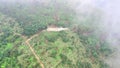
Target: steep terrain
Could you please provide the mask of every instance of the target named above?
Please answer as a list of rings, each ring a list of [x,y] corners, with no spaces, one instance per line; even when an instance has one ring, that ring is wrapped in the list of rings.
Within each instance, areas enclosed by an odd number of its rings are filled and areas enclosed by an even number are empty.
[[[68,5],[62,1],[57,1],[53,0],[53,2],[49,3],[47,2],[43,3],[35,2],[24,4],[26,3],[14,3],[8,2],[0,3],[0,68],[105,68],[110,67],[105,63],[104,63],[102,58],[110,56],[108,55],[112,53],[112,51],[109,46],[108,42],[105,41],[105,37],[104,32],[101,31],[103,30],[100,30],[97,22],[100,21],[99,11],[95,9],[95,11],[92,7],[92,11],[88,14],[84,13],[75,13],[73,9],[68,7],[70,6]],[[56,32],[52,31],[46,31],[47,26],[49,26],[52,25],[59,27],[68,28],[70,29],[66,31],[61,31],[61,30]],[[75,17],[76,14],[80,14],[83,19],[83,20],[79,19]]]

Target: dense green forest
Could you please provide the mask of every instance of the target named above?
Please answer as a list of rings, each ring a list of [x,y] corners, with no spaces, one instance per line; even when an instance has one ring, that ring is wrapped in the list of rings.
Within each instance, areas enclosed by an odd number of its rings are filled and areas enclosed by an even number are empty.
[[[4,2],[0,2],[0,68],[43,68],[39,63],[35,56],[36,55],[37,55],[44,66],[44,68],[109,68],[109,66],[103,61],[105,57],[107,57],[114,51],[109,47],[109,43],[105,40],[106,35],[105,34],[102,30],[101,25],[98,23],[102,22],[101,15],[102,17],[102,11],[96,8],[91,7],[91,12],[87,11],[89,12],[76,13],[73,8],[69,7],[70,5],[65,2],[61,0],[53,0],[50,2],[39,2],[35,1],[31,3],[22,3],[16,2],[18,3]],[[47,27],[53,25],[57,27],[61,27],[70,28],[67,31],[51,32],[46,31]],[[30,50],[34,49],[35,54]],[[79,15],[80,19],[75,16]],[[29,48],[32,47],[32,49]]]

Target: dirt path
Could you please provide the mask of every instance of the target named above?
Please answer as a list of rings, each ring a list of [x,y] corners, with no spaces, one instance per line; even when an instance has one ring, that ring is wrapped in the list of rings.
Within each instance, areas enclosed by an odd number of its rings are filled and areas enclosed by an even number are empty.
[[[45,31],[47,30],[43,30],[35,34],[29,38],[27,38],[27,37],[17,33],[13,33],[16,35],[18,35],[24,39],[26,44],[30,49],[32,53],[35,57],[42,68],[45,68],[43,63],[42,62],[41,60],[40,62],[40,58],[39,58],[31,44],[29,42],[34,38],[38,36],[41,32]],[[68,28],[63,29],[65,28],[60,29],[62,28],[55,28],[52,30],[50,31],[56,31],[68,30]],[[59,29],[60,30],[58,30],[58,29]]]
[[[25,41],[26,43],[29,47],[31,51],[37,60],[39,64],[40,64],[42,68],[45,68],[44,65],[40,60],[38,56],[35,52],[33,48],[29,42],[29,41],[38,36],[41,32],[39,32],[35,34],[29,38]]]
[[[17,33],[15,33],[13,34],[18,35],[24,39],[26,44],[30,49],[30,50],[35,57],[42,68],[45,68],[44,65],[40,60],[40,58],[39,58],[31,44],[28,42],[31,40],[35,37],[36,37],[42,32],[39,32],[29,38],[27,40],[27,37]]]
[[[44,65],[40,60],[38,56],[35,52],[33,48],[30,44],[28,40],[26,42],[27,46],[28,46],[35,57],[42,68],[44,68]]]

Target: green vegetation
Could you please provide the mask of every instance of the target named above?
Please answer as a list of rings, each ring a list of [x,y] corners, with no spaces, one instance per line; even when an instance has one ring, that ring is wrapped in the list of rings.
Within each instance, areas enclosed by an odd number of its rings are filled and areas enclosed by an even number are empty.
[[[43,64],[44,64],[45,68],[109,68],[109,66],[105,63],[104,62],[102,58],[107,57],[113,52],[111,48],[107,45],[109,45],[103,36],[104,36],[104,32],[102,32],[99,25],[98,24],[98,20],[100,23],[101,19],[99,14],[102,12],[94,8],[92,13],[91,11],[91,13],[87,15],[84,13],[80,16],[84,18],[84,20],[79,19],[75,18],[76,14],[73,9],[69,8],[69,6],[61,1],[57,1],[53,0],[53,2],[51,3],[46,4],[46,2],[41,4],[34,2],[36,3],[30,3],[26,4],[20,3],[14,3],[12,4],[8,2],[7,5],[3,5],[6,3],[0,3],[0,68],[41,68],[36,58],[33,54],[30,49],[25,42],[26,42],[25,36],[28,40],[28,38],[33,36],[38,33],[38,36],[32,38],[29,42],[31,46],[40,59]],[[52,32],[44,31],[49,25],[53,25],[59,27],[66,27],[70,29],[71,30],[56,32]]]
[[[58,68],[101,68],[103,67],[99,67],[103,65],[103,66],[106,64],[101,64],[101,62],[103,63],[100,58],[101,57],[103,56],[100,54],[105,53],[100,50],[103,48],[97,48],[97,42],[99,41],[95,41],[97,40],[91,38],[91,40],[89,37],[87,41],[86,39],[86,43],[82,42],[84,43],[80,42],[84,39],[79,39],[78,35],[70,31],[63,31],[61,32],[43,32],[38,36],[40,37],[34,38],[31,42],[31,43],[33,46],[35,50],[40,50],[35,52],[37,52],[37,53],[41,58],[41,59],[45,65],[46,67],[47,68],[53,67]],[[107,51],[108,48],[104,48],[106,49],[102,51]]]
[[[73,17],[73,13],[70,12],[72,12],[71,9],[68,8],[63,5],[59,4],[59,2],[55,4],[53,3],[49,3],[48,5],[42,4],[44,5],[40,4],[36,5],[36,3],[30,4],[23,4],[19,3],[11,4],[8,3],[7,5],[4,5],[4,3],[1,3],[0,6],[0,11],[4,14],[11,17],[15,18],[19,24],[23,29],[23,34],[28,35],[32,35],[41,30],[45,29],[48,25],[53,24],[51,25],[61,26],[66,27],[64,26],[69,26]]]

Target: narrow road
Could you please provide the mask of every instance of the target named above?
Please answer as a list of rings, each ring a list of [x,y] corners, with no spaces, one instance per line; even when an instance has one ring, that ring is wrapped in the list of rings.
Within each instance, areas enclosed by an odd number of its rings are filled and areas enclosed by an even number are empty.
[[[40,62],[40,58],[39,58],[31,44],[29,42],[34,38],[38,36],[41,32],[45,31],[47,30],[43,30],[35,34],[29,38],[27,38],[27,37],[17,33],[14,33],[14,34],[19,36],[23,38],[24,39],[26,44],[30,49],[32,53],[35,57],[42,68],[45,68],[43,63],[42,62],[41,60]],[[68,28],[52,28],[51,32],[52,31],[56,31],[55,32],[59,30],[59,31],[68,30]],[[47,31],[49,31],[48,29]]]
[[[39,58],[31,44],[28,42],[31,40],[35,37],[36,37],[42,32],[39,32],[35,34],[34,35],[27,39],[27,37],[17,33],[13,33],[16,35],[17,35],[21,37],[25,40],[27,41],[25,41],[26,45],[30,48],[30,50],[35,57],[42,68],[45,68],[44,65],[40,60],[40,58]]]
[[[44,68],[44,65],[40,60],[38,56],[35,52],[32,46],[30,45],[29,40],[30,39],[26,40],[26,42],[27,46],[28,46],[35,57],[42,68]]]

